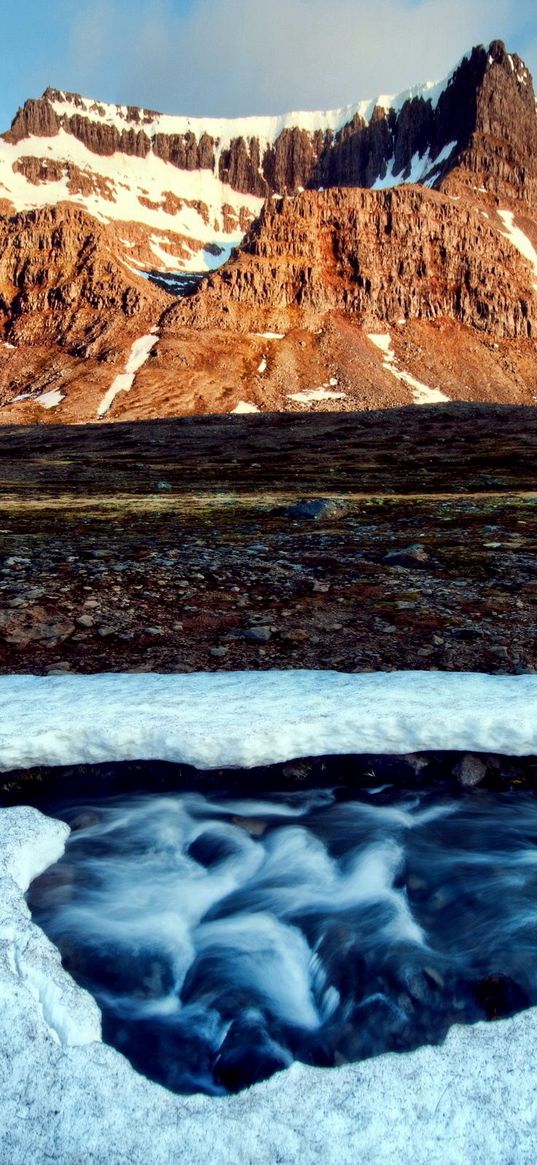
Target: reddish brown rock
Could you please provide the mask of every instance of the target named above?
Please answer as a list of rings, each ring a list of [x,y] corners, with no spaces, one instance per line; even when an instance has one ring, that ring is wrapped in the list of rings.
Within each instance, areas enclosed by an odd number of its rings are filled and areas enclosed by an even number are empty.
[[[241,249],[223,269],[208,279],[196,295],[171,309],[167,321],[199,327],[231,327],[243,331],[262,330],[265,311],[270,308],[280,330],[288,330],[298,306],[307,316],[337,310],[351,315],[367,326],[378,323],[395,324],[400,318],[431,320],[446,316],[494,337],[533,337],[537,323],[537,303],[530,266],[501,233],[471,206],[422,188],[402,187],[387,191],[343,190],[305,192],[287,200],[266,202],[261,215],[248,234]]]
[[[106,228],[81,209],[65,204],[24,213],[0,220],[0,310],[5,322],[5,338],[15,345],[61,344],[71,351],[96,352],[104,351],[111,335],[117,328],[129,329],[131,320],[138,316],[137,331],[141,335],[147,322],[154,323],[168,302],[168,297],[146,281],[130,279],[123,265],[114,260],[110,244],[114,239]]]

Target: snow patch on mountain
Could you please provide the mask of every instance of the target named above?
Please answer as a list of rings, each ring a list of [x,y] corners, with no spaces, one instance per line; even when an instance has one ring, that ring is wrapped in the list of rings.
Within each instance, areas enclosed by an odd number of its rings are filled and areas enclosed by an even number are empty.
[[[515,226],[515,217],[512,211],[503,209],[497,212],[505,227],[505,235],[517,250],[529,261],[532,266],[536,279],[533,285],[534,289],[537,290],[537,251],[526,234],[519,227]]]
[[[307,405],[328,400],[338,400],[345,399],[347,393],[340,391],[334,391],[326,385],[318,388],[300,391],[292,394],[288,394],[288,399],[303,405]]]
[[[128,392],[132,387],[137,373],[147,361],[151,351],[158,341],[159,336],[153,332],[136,340],[133,344],[123,373],[117,375],[112,384],[100,402],[97,411],[97,417],[102,418],[107,414],[116,396],[121,392]]]
[[[232,414],[242,415],[258,413],[261,411],[258,406],[254,404],[240,399],[236,407],[232,410]]]
[[[458,147],[457,141],[451,141],[432,159],[429,151],[422,155],[415,153],[410,164],[410,168],[395,172],[396,160],[392,158],[384,177],[376,180],[372,187],[375,191],[391,188],[395,186],[402,185],[422,183],[429,186],[433,185],[443,164],[450,158]]]
[[[118,152],[110,156],[97,156],[73,136],[62,129],[54,138],[34,137],[12,144],[0,138],[0,197],[10,200],[17,211],[26,211],[67,201],[83,208],[103,223],[113,222],[142,224],[158,233],[165,229],[181,237],[177,257],[159,249],[157,257],[164,267],[179,270],[213,270],[228,258],[232,248],[242,241],[243,231],[237,222],[242,212],[257,218],[263,202],[262,198],[237,192],[208,170],[183,171],[152,154],[143,159]],[[106,180],[105,194],[100,186],[89,194],[73,193],[67,171],[60,179],[31,183],[17,167],[27,157],[50,163],[75,166],[92,181]],[[221,254],[199,250],[205,243],[221,248]],[[223,209],[231,208],[237,224],[231,224]],[[195,243],[189,256],[183,256],[190,239]],[[120,246],[129,247],[131,240],[120,242]]]
[[[434,389],[421,382],[409,373],[397,367],[396,358],[392,346],[391,336],[386,334],[367,333],[367,339],[384,354],[383,367],[399,381],[411,389],[413,394],[413,403],[417,405],[426,405],[450,401],[449,397],[439,389]]]
[[[48,410],[57,406],[65,399],[65,394],[57,389],[53,389],[41,394],[41,395],[36,398],[37,402],[42,407]]]

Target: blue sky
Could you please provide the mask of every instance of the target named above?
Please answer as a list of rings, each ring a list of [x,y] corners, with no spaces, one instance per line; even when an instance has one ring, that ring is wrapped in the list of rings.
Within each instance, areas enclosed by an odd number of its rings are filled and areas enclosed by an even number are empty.
[[[537,7],[532,0],[248,0],[22,0],[4,5],[0,46],[0,129],[7,128],[18,106],[29,96],[38,96],[48,84],[106,100],[130,103],[176,113],[231,115],[336,106],[381,93],[394,92],[420,81],[442,77],[471,45],[500,37],[525,58],[532,72],[537,73]]]

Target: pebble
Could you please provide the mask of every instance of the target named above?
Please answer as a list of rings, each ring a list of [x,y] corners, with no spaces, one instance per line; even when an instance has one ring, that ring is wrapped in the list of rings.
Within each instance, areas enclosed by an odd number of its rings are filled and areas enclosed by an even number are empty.
[[[246,639],[247,641],[265,643],[270,640],[272,633],[270,626],[255,626],[257,627],[252,627],[240,633],[242,638]]]
[[[86,628],[90,628],[94,626],[94,619],[91,615],[87,614],[83,614],[75,620],[77,626]]]
[[[310,639],[310,633],[303,629],[290,629],[283,634],[285,639],[293,643],[297,643],[304,642]]]

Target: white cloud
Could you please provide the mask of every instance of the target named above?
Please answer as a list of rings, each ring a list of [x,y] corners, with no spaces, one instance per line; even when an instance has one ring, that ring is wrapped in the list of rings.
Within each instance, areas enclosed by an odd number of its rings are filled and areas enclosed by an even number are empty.
[[[503,36],[519,52],[528,46],[528,65],[537,64],[537,21],[532,0],[449,0],[341,0],[128,0],[80,0],[74,15],[71,8],[70,62],[66,62],[67,77],[56,82],[103,98],[141,104],[168,111],[227,115],[334,106],[443,76],[470,46]]]

